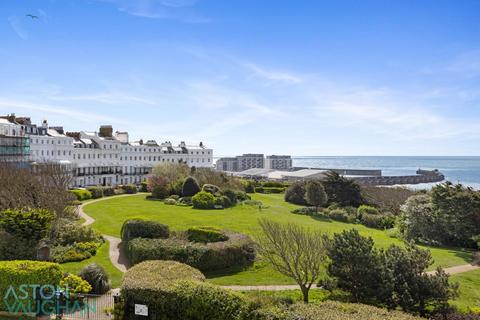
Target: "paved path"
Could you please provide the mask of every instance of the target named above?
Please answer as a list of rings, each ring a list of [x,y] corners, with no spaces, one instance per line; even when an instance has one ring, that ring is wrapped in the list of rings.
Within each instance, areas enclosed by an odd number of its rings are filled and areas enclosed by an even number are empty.
[[[109,243],[109,254],[111,262],[116,268],[122,272],[124,272],[129,268],[128,260],[123,252],[121,245],[121,239],[119,238],[107,235],[102,235]],[[232,286],[222,286],[225,288],[237,291],[276,291],[299,290],[299,285],[271,285],[249,286],[238,286],[234,285]],[[466,264],[443,269],[447,274],[452,275],[476,270],[480,269],[479,265]],[[90,225],[96,221],[84,212],[83,208],[85,205],[100,201],[111,199],[113,197],[106,197],[84,203],[78,207],[78,215],[86,221],[81,225]],[[114,197],[122,197],[133,196],[136,194],[130,194],[126,195],[120,195]],[[428,274],[434,274],[436,271],[429,271]],[[314,290],[316,287],[312,287]]]
[[[107,235],[102,235],[109,243],[109,256],[112,263],[116,268],[122,272],[124,272],[128,269],[129,263],[121,244],[121,239],[119,238]],[[93,224],[95,220],[84,212],[84,206],[92,203],[107,200],[113,197],[105,197],[90,201],[78,206],[78,212],[79,216],[85,220],[81,225],[87,226]],[[139,194],[129,194],[125,195],[121,195],[115,196],[116,198],[120,197],[124,197],[133,196]]]

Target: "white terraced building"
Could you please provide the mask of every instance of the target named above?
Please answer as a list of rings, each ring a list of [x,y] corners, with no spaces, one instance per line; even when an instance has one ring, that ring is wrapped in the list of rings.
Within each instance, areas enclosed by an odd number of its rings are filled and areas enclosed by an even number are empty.
[[[101,126],[99,132],[64,132],[63,127],[49,127],[45,120],[39,127],[31,123],[30,118],[20,118],[8,116],[2,117],[21,130],[29,139],[29,150],[25,153],[25,157],[17,160],[32,163],[61,163],[73,172],[73,187],[79,187],[101,185],[137,184],[145,180],[155,165],[163,163],[184,163],[192,167],[213,167],[213,150],[201,144],[194,146],[187,145],[183,142],[176,146],[169,142],[158,144],[154,140],[130,142],[127,132],[117,132],[113,134],[112,126]]]

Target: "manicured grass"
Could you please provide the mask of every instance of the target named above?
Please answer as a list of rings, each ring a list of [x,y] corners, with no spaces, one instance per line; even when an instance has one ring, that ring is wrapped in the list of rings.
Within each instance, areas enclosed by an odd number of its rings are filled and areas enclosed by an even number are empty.
[[[292,214],[291,211],[298,206],[284,202],[282,194],[254,194],[252,199],[262,201],[267,208],[261,209],[255,206],[241,205],[224,210],[196,210],[189,207],[185,207],[166,205],[159,201],[145,200],[145,194],[128,197],[119,197],[93,203],[85,206],[84,211],[96,220],[93,227],[101,233],[119,237],[122,224],[126,220],[134,218],[157,221],[169,225],[172,230],[184,230],[192,226],[211,226],[246,233],[254,237],[260,233],[258,219],[264,217],[283,222],[294,222],[307,227],[319,229],[326,233],[331,234],[355,227],[362,235],[371,236],[379,247],[385,247],[392,243],[401,244],[400,240],[388,237],[384,231],[368,228],[361,225],[356,225]],[[276,272],[267,263],[260,261],[253,266],[245,270],[231,270],[218,273],[207,274],[211,282],[222,285],[239,285],[292,284],[292,280]],[[432,269],[438,266],[445,267],[464,264],[471,260],[471,252],[453,248],[429,248],[435,261]]]
[[[468,272],[451,276],[451,281],[457,281],[460,285],[460,297],[452,303],[465,312],[468,308],[475,307],[480,308],[480,270],[476,270]]]
[[[123,273],[113,266],[109,258],[109,244],[107,240],[98,250],[96,255],[89,259],[79,262],[72,262],[61,264],[64,271],[69,273],[78,274],[83,267],[91,263],[96,263],[104,267],[108,273],[110,277],[112,283],[112,287],[115,288],[119,287],[121,284]]]

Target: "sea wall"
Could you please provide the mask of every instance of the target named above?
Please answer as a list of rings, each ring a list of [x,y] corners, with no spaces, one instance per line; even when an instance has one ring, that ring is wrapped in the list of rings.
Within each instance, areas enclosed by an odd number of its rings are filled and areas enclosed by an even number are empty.
[[[293,166],[292,171],[296,171],[304,169],[324,170],[331,171],[335,172],[341,175],[352,176],[382,176],[382,172],[381,170],[373,169],[338,169],[324,168],[320,168],[314,167],[316,168],[308,167],[294,167]]]
[[[429,183],[440,182],[445,180],[445,176],[441,172],[437,170],[424,170],[418,169],[416,175],[394,176],[380,176],[358,177],[350,177],[359,183],[363,185],[368,185],[372,186],[379,185],[393,185],[412,184]]]

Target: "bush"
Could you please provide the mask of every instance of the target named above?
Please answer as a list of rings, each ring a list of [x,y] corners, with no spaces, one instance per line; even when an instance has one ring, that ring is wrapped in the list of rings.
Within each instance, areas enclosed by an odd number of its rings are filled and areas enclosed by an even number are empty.
[[[305,183],[303,182],[296,182],[286,189],[284,198],[286,202],[287,202],[299,205],[306,205],[305,196]]]
[[[360,221],[364,225],[368,227],[380,229],[389,229],[394,227],[395,221],[395,216],[391,214],[383,214],[379,215],[373,214],[363,214]]]
[[[295,214],[306,215],[313,215],[317,214],[317,208],[315,207],[301,207],[303,208],[298,208],[291,211],[291,212]]]
[[[103,267],[95,263],[93,263],[86,266],[80,271],[79,276],[83,279],[89,283],[92,288],[90,292],[94,294],[103,294],[109,291],[111,287],[111,284],[107,273]]]
[[[146,181],[142,181],[144,182],[141,182],[140,188],[140,192],[148,192],[148,183]]]
[[[188,177],[184,182],[182,188],[182,196],[187,196],[191,197],[201,191],[201,189],[196,179],[192,177]]]
[[[177,298],[176,301],[179,309],[185,316],[177,319],[193,319],[212,320],[216,319],[221,320],[240,319],[240,318],[247,306],[246,300],[241,295],[214,285],[206,283],[187,281],[179,281],[173,285],[172,291]]]
[[[168,238],[170,234],[168,226],[159,223],[154,221],[146,221],[138,219],[134,219],[125,221],[122,227],[121,232],[122,241],[126,243],[132,239],[137,238]]]
[[[126,194],[136,194],[138,190],[137,191],[137,186],[132,184],[127,184],[129,185],[123,185],[122,188]]]
[[[127,271],[124,276],[121,291],[122,297],[125,302],[125,312],[126,320],[135,319],[143,319],[143,317],[133,315],[134,305],[139,304],[149,305],[149,313],[153,319],[188,319],[177,306],[178,298],[172,291],[172,286],[179,280],[202,282],[206,279],[201,272],[191,267],[184,264],[172,261],[146,261],[134,266]]]
[[[57,236],[54,242],[59,245],[64,246],[72,245],[77,242],[95,242],[99,243],[102,242],[102,238],[100,234],[89,226],[83,226],[76,223],[65,223],[59,228]]]
[[[207,192],[213,194],[219,193],[220,189],[218,186],[210,184],[204,184],[202,188],[202,191]]]
[[[72,246],[57,246],[52,248],[51,255],[52,260],[59,263],[73,262],[82,261],[90,258],[95,255],[98,248],[99,248],[100,244],[95,242],[79,242],[81,243],[76,243]]]
[[[262,186],[268,188],[283,188],[285,187],[284,183],[280,182],[272,181],[268,181],[263,183],[262,182]]]
[[[166,205],[176,205],[177,201],[176,200],[171,198],[168,198],[163,201]]]
[[[243,180],[244,188],[245,192],[248,193],[254,193],[255,191],[255,185],[256,185],[255,181],[251,180]]]
[[[191,227],[187,231],[188,240],[192,242],[201,242],[203,243],[224,241],[228,240],[228,236],[221,230],[211,227]]]
[[[60,281],[59,287],[69,294],[85,294],[91,291],[93,289],[92,288],[88,282],[84,280],[80,277],[75,275],[70,274],[66,276]]]
[[[264,186],[255,188],[255,192],[257,193],[272,194],[276,194],[283,193],[286,189],[283,187],[262,187]]]
[[[102,187],[90,187],[86,189],[92,194],[92,199],[96,199],[101,198],[104,196],[104,191]]]
[[[431,316],[431,320],[480,320],[480,313],[473,313],[475,312],[465,313],[460,312],[458,311],[452,310],[445,313],[441,313],[435,314],[432,318]]]
[[[169,198],[169,199],[173,199],[173,200],[177,201],[181,198],[180,197],[179,195],[173,194],[174,195],[170,195]]]
[[[76,196],[77,200],[80,201],[88,200],[92,198],[92,194],[90,191],[83,189],[75,189],[73,190],[69,190],[69,192]]]
[[[115,195],[115,188],[111,187],[105,187],[101,188],[103,189],[103,195],[106,196],[111,196]]]
[[[215,198],[212,193],[204,191],[202,191],[193,196],[192,199],[192,203],[194,208],[199,209],[213,209],[215,205]]]
[[[192,198],[190,197],[182,197],[177,201],[180,203],[187,205],[192,205]]]
[[[358,207],[357,211],[357,215],[361,220],[361,218],[363,215],[364,214],[375,215],[379,215],[380,213],[378,209],[374,207],[367,205],[362,205]]]
[[[0,261],[0,294],[2,298],[0,301],[0,310],[5,312],[6,308],[5,302],[12,306],[15,302],[15,297],[10,295],[5,299],[7,291],[11,286],[16,289],[23,285],[51,285],[55,286],[59,284],[63,274],[61,267],[55,263],[32,261]],[[34,303],[33,295],[29,295],[28,299],[22,301],[26,308],[28,303]]]
[[[139,238],[131,240],[128,244],[127,251],[131,263],[136,264],[148,260],[171,260],[185,263],[202,271],[211,271],[220,270],[232,267],[241,267],[251,265],[255,257],[255,250],[254,243],[248,236],[241,234],[227,234],[229,239],[223,242],[207,243],[200,243],[190,242],[186,239],[175,238],[163,239],[143,239]]]
[[[169,194],[170,194],[168,189],[167,186],[154,186],[151,193],[152,198],[157,199],[163,199],[169,196]]]
[[[355,217],[348,214],[348,212],[344,209],[339,208],[339,209],[328,210],[327,213],[327,215],[330,219],[343,222],[353,222],[355,221]]]
[[[226,202],[227,205],[224,207],[230,207],[236,205],[237,201],[237,195],[239,195],[239,192],[236,191],[231,189],[226,189],[221,192],[222,196],[223,196],[229,199]]]

